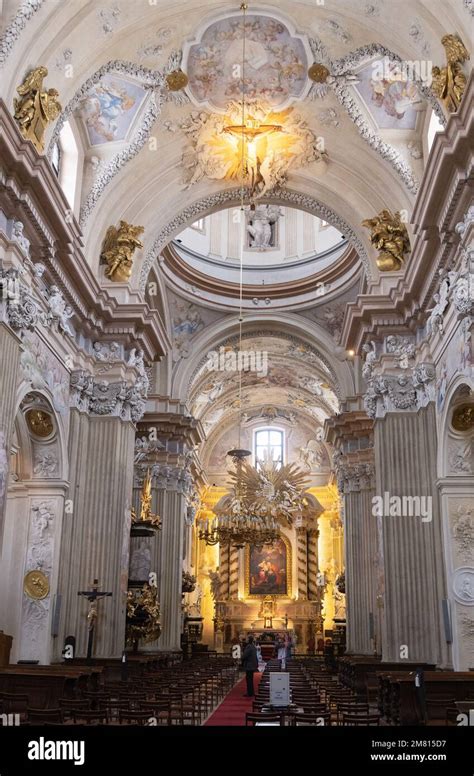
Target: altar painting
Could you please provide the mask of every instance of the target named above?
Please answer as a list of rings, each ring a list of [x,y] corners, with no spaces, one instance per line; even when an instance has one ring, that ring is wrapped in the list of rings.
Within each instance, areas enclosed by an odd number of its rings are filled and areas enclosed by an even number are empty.
[[[247,597],[274,596],[286,597],[290,595],[291,581],[291,551],[289,541],[284,537],[280,537],[273,545],[260,547],[252,545],[246,547],[246,557],[245,592]]]

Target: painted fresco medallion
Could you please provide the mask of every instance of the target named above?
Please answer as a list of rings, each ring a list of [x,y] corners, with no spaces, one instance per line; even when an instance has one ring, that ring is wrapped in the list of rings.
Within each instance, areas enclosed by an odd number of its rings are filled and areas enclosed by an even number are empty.
[[[305,98],[310,85],[307,77],[309,48],[304,37],[291,32],[284,22],[270,16],[259,14],[248,14],[246,20],[245,92],[248,99],[264,102],[273,109],[286,107],[294,101]],[[188,92],[197,104],[219,112],[225,111],[230,102],[240,99],[242,87],[241,75],[243,22],[240,13],[212,22],[199,37],[185,47],[184,68],[189,78]]]

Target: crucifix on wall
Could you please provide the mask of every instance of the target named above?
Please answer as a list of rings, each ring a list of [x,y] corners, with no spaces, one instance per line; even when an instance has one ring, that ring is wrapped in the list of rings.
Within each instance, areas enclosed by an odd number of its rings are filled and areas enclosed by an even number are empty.
[[[98,586],[98,579],[94,579],[93,583],[92,590],[88,591],[78,591],[78,595],[85,597],[89,602],[89,608],[87,616],[88,624],[88,636],[87,659],[89,662],[92,658],[94,635],[97,618],[97,606],[98,600],[102,597],[112,597],[112,592],[99,591]]]

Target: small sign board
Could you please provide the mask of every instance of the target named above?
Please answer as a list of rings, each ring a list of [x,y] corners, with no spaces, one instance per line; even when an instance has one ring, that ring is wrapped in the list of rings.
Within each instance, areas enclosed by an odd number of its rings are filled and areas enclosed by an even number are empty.
[[[270,672],[270,704],[273,706],[288,706],[290,702],[290,676],[288,672]]]

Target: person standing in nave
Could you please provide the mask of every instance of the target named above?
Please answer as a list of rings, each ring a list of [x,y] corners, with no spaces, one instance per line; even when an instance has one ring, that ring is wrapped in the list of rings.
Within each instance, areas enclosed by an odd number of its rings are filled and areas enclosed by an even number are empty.
[[[254,684],[254,672],[258,670],[258,664],[257,649],[256,649],[253,636],[249,635],[242,659],[242,666],[246,674],[247,691],[244,695],[244,697],[255,697]]]

